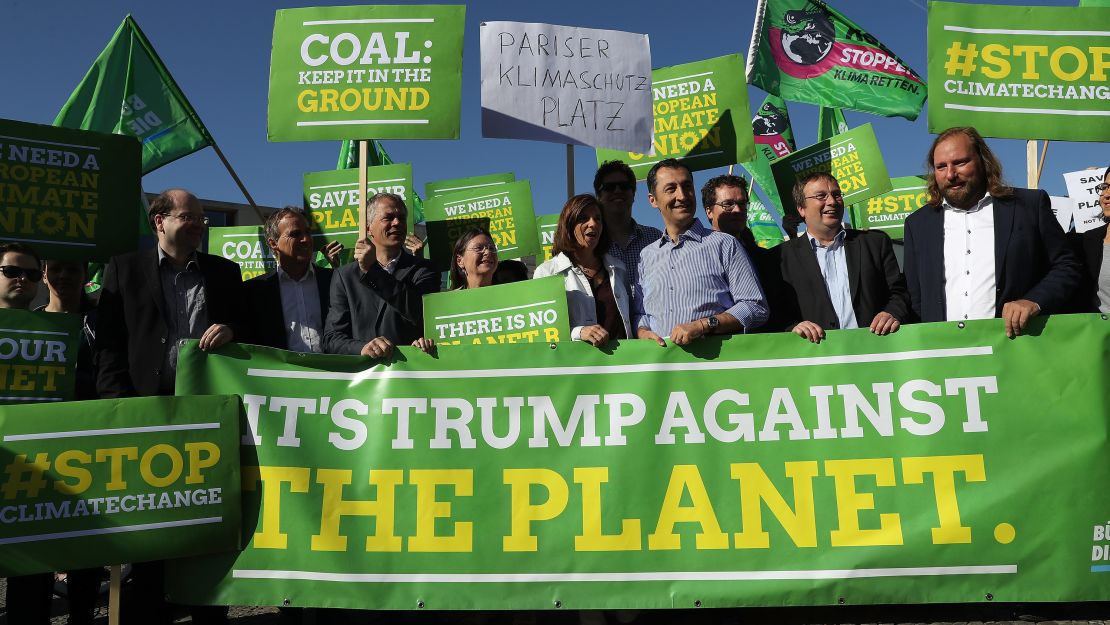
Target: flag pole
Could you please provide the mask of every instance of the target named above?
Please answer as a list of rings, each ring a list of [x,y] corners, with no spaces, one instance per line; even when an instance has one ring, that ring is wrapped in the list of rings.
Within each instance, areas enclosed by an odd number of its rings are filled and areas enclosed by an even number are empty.
[[[1039,180],[1042,174],[1046,159],[1048,146],[1050,142],[1049,140],[1045,140],[1042,148],[1038,167],[1037,172],[1037,185],[1039,188]]]
[[[110,565],[109,605],[108,616],[109,625],[119,625],[120,613],[120,600],[122,569],[122,565],[118,564]]]
[[[369,140],[358,140],[359,158],[358,166],[359,170],[359,222],[359,240],[366,238],[367,229],[366,216],[368,179],[367,168]]]
[[[567,195],[568,199],[574,196],[574,158],[573,145],[567,143],[566,148],[567,181]]]
[[[1037,188],[1037,140],[1027,140],[1027,186],[1030,188]]]
[[[238,186],[252,208],[261,223],[265,223],[265,217],[247,190],[245,186],[237,174],[234,170],[216,142],[212,140],[211,145],[234,181]]]

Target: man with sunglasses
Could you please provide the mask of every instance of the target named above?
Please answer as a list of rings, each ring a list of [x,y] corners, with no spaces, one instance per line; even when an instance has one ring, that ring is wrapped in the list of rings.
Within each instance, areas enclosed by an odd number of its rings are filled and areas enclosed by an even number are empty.
[[[663,232],[656,228],[639,224],[632,218],[632,207],[635,199],[636,177],[631,168],[622,161],[607,161],[601,165],[595,174],[593,187],[603,213],[604,227],[609,234],[611,244],[608,252],[621,260],[627,269],[629,293],[634,295],[633,289],[637,282],[637,268],[641,250],[651,242],[659,239]]]
[[[817,344],[825,338],[825,329],[869,328],[874,334],[885,335],[896,331],[909,318],[910,304],[905,279],[900,271],[890,238],[879,230],[852,230],[843,228],[844,200],[838,181],[828,173],[818,172],[802,178],[794,186],[793,197],[798,213],[807,225],[805,234],[782,244],[781,274],[793,304],[791,325],[794,333]]]
[[[42,278],[42,273],[37,255],[30,247],[17,243],[8,243],[0,247],[0,308],[28,310],[38,291],[38,285]]]

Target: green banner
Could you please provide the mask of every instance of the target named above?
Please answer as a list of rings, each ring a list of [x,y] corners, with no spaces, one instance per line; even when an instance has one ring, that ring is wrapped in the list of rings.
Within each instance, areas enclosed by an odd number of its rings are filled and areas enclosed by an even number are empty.
[[[778,194],[770,168],[771,162],[795,150],[795,143],[786,102],[777,96],[767,95],[752,121],[752,126],[756,151],[754,159],[740,164],[765,193],[770,201],[772,209],[777,210],[781,216],[786,208]]]
[[[517,181],[514,173],[508,172],[429,182],[425,184],[425,195],[429,198],[451,192],[483,188],[496,190],[500,185]]]
[[[785,202],[793,204],[792,190],[796,181],[814,172],[823,171],[831,174],[839,181],[845,205],[850,205],[887,192],[892,186],[870,122],[841,134],[796,151],[771,163],[771,168],[777,187],[778,192]]]
[[[788,333],[704,339],[687,348],[632,340],[603,351],[580,342],[445,349],[435,357],[403,347],[388,364],[345,356],[312,356],[232,343],[213,355],[187,347],[179,361],[179,393],[243,392],[248,429],[243,452],[245,550],[173,564],[167,587],[173,600],[185,602],[395,609],[582,609],[980,602],[1110,600],[1109,563],[1102,557],[1110,494],[1096,485],[1110,483],[1108,322],[1097,315],[1036,317],[1025,335],[1009,341],[999,320],[905,326],[891,337],[860,330],[833,331],[817,346]]]
[[[137,234],[137,222],[133,212],[140,196],[141,159],[139,142],[132,137],[0,119],[0,241],[30,244],[42,258],[85,261],[106,261],[110,256],[134,250]]]
[[[654,115],[653,155],[606,149],[596,149],[597,163],[618,159],[630,165],[639,180],[645,179],[652,165],[666,158],[676,158],[695,171],[715,168],[751,160],[755,149],[749,135],[746,121],[749,109],[747,90],[743,80],[744,68],[742,55],[733,54],[706,60],[652,70],[653,111]]]
[[[910,214],[926,204],[927,182],[923,176],[910,176],[890,179],[892,188],[889,192],[870,198],[865,202],[853,205],[850,209],[850,221],[855,229],[880,229],[887,233],[892,239],[899,240],[903,239],[903,228],[905,220]]]
[[[132,17],[128,15],[56,117],[53,125],[133,136],[142,141],[142,173],[147,173],[214,143],[206,128]]]
[[[536,215],[537,236],[541,247],[541,252],[536,256],[537,265],[541,264],[552,258],[552,253],[555,237],[560,215],[557,214]]]
[[[351,261],[354,248],[359,238],[358,224],[359,220],[359,173],[358,168],[305,173],[303,184],[303,205],[313,230],[313,238],[316,249],[321,249],[330,241],[338,241],[344,245],[344,263]],[[408,205],[413,197],[412,166],[406,163],[367,167],[367,193],[371,196],[380,192],[394,193],[400,196]],[[414,222],[410,218],[407,232],[412,233]]]
[[[75,384],[75,370],[82,337],[82,320],[80,315],[11,309],[0,309],[0,404],[11,404],[66,401],[74,398]]]
[[[1110,41],[1110,8],[1069,7],[1000,6],[930,1],[928,11],[929,133],[939,133],[953,126],[975,126],[984,137],[1110,142],[1110,81],[1108,77]]]
[[[540,252],[530,185],[528,181],[517,181],[491,186],[477,186],[435,195],[429,192],[425,207],[427,221],[429,258],[438,269],[445,271],[450,267],[455,243],[460,235],[470,227],[479,226],[489,231],[498,249],[498,258],[502,260],[519,258]]]
[[[425,5],[403,6],[374,5],[280,9],[275,14],[269,85],[267,132],[269,141],[300,141],[360,139],[458,139],[459,133],[462,53],[465,5]]]
[[[463,289],[425,295],[423,299],[424,323],[424,336],[433,339],[437,346],[450,345],[489,345],[519,343],[552,343],[571,339],[564,281],[560,275],[520,282],[472,289]]]
[[[208,253],[232,260],[240,265],[243,281],[277,270],[277,261],[268,245],[263,228],[259,226],[236,226],[232,227],[211,227],[208,232]]]
[[[217,396],[157,397],[58,403],[50,406],[0,406],[0,463],[5,473],[0,492],[0,541],[5,555],[0,560],[0,577],[237,550],[241,537],[239,434],[240,401],[234,394]]]

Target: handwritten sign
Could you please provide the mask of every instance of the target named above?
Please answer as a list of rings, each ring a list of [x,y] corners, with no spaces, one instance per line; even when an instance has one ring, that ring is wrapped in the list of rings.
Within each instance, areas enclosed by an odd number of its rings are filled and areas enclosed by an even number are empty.
[[[521,22],[485,22],[481,26],[482,121],[484,137],[528,139],[639,152],[651,151],[653,124],[650,51],[647,35],[615,31]]]
[[[1103,182],[1103,176],[1105,169],[1099,168],[1072,172],[1064,174],[1068,195],[1074,203],[1073,216],[1076,232],[1081,233],[1100,227],[1105,223],[1102,218],[1102,212],[1095,187]]]

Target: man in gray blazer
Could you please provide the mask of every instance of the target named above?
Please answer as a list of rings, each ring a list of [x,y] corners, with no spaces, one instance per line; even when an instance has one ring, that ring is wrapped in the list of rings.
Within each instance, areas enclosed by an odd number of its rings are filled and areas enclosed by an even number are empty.
[[[357,262],[336,269],[332,280],[329,309],[324,331],[324,351],[328,353],[362,355],[378,358],[388,358],[395,345],[408,345],[422,336],[423,321],[422,296],[438,291],[440,278],[429,262],[404,252],[407,227],[407,207],[400,196],[389,193],[377,193],[367,203],[367,236],[364,253],[357,255]]]

